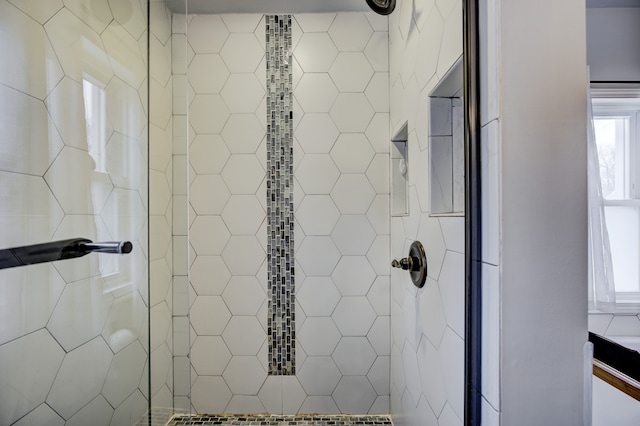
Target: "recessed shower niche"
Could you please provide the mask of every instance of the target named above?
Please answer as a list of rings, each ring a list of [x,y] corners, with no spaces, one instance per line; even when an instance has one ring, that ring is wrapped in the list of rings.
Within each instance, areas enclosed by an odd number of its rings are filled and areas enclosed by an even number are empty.
[[[409,187],[408,172],[408,148],[407,144],[408,138],[408,123],[406,121],[398,132],[394,136],[391,140],[391,165],[390,169],[391,177],[391,212],[392,216],[405,216],[409,214],[409,202],[408,191]]]
[[[463,87],[462,57],[460,57],[430,94],[430,109],[429,144],[430,172],[429,183],[430,215],[451,215],[460,216],[464,215],[464,142],[463,101],[462,97]]]

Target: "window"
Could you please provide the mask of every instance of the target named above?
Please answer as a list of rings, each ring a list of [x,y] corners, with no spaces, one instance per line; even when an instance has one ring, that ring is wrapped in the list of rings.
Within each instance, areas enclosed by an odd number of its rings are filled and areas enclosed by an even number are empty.
[[[617,303],[640,303],[640,98],[625,92],[624,96],[599,96],[593,92],[593,111],[595,138],[597,147],[605,217],[609,238]]]

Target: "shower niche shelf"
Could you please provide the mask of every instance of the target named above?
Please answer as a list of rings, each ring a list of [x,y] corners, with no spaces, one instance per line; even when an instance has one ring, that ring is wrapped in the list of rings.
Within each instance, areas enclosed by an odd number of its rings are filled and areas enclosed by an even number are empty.
[[[462,56],[450,69],[430,94],[429,137],[429,188],[430,216],[464,216],[464,147],[463,81]]]
[[[391,164],[390,170],[391,174],[391,216],[405,216],[409,214],[409,202],[408,193],[409,186],[408,173],[409,175],[408,166],[409,162],[408,155],[408,124],[406,121],[391,140],[391,154],[390,158]]]

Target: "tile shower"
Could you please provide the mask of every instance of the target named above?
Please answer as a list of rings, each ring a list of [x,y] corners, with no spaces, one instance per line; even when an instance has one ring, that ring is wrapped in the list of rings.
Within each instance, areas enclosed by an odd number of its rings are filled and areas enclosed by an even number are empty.
[[[389,309],[388,140],[388,86],[386,21],[371,14],[285,15],[291,23],[291,34],[265,37],[266,20],[273,20],[272,15],[196,15],[188,18],[187,40],[194,53],[186,75],[194,90],[189,119],[194,135],[189,154],[191,169],[189,200],[193,209],[190,239],[193,253],[190,275],[193,299],[190,316],[192,373],[191,401],[196,412],[273,413],[387,413],[389,409]],[[275,271],[267,259],[271,244],[279,245],[280,234],[269,221],[292,206],[292,234],[282,234],[290,243],[293,274],[285,272],[281,277],[295,281],[295,316],[288,316],[286,326],[295,326],[295,344],[288,347],[296,374],[267,374],[275,348],[267,337],[273,315],[268,302],[280,283],[268,278]],[[291,48],[282,50],[282,61],[289,64],[291,77],[268,74],[264,55],[280,37],[290,37]],[[291,93],[288,88],[268,89],[270,83],[292,85],[292,115],[286,104],[277,124],[271,121],[271,109]],[[288,147],[271,146],[277,126],[285,134],[288,124],[293,129]],[[287,179],[292,202],[274,203],[276,178],[282,187]],[[273,153],[285,154],[275,177]],[[214,167],[206,158],[218,157],[219,166]]]
[[[141,247],[149,240],[150,293],[140,290],[141,307],[148,300],[151,324],[150,347],[141,349],[151,357],[150,379],[140,381],[120,409],[102,386],[86,394],[92,401],[72,400],[73,410],[51,412],[48,403],[23,408],[33,419],[44,414],[74,424],[72,419],[106,417],[118,424],[124,410],[132,417],[142,414],[147,396],[155,407],[172,407],[197,413],[392,413],[395,424],[462,424],[462,319],[463,219],[428,216],[427,134],[428,92],[462,53],[460,5],[453,1],[402,1],[389,19],[370,13],[291,14],[291,52],[282,59],[290,61],[293,116],[291,146],[293,201],[293,278],[289,288],[296,291],[290,324],[295,324],[295,375],[269,375],[269,354],[274,352],[268,341],[270,287],[267,253],[273,240],[268,237],[268,180],[267,95],[266,22],[264,14],[222,15],[173,15],[162,2],[150,2],[149,129],[139,129],[143,140],[149,133],[149,176],[139,176],[142,188],[149,180],[148,235],[140,235]],[[408,120],[410,210],[406,217],[389,218],[389,135]],[[39,16],[24,1],[0,1],[8,16],[44,23],[59,12],[87,23],[85,38],[108,37],[82,10],[83,1],[49,1],[47,16]],[[414,238],[424,241],[431,264],[427,285],[420,291],[388,267],[392,257],[403,257]],[[143,38],[112,37],[123,53],[145,49]],[[115,35],[122,0],[97,1],[111,11]],[[118,58],[124,63],[145,66],[145,55]],[[136,358],[136,351],[115,349],[113,359]],[[133,87],[145,100],[147,84],[129,82],[124,88]],[[104,362],[107,372],[119,365],[110,358]],[[116,74],[132,69],[113,64]],[[139,340],[147,340],[143,319]],[[0,345],[0,354],[15,345]],[[147,161],[145,149],[141,149],[140,159]],[[139,377],[147,373],[142,362]]]

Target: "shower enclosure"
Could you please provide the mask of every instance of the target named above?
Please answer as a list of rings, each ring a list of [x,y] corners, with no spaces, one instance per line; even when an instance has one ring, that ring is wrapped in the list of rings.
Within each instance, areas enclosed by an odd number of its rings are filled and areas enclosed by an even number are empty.
[[[318,10],[319,2],[296,2],[297,10],[214,10],[208,2],[178,0],[0,0],[0,250],[64,240],[131,243],[130,254],[93,252],[77,258],[0,270],[0,425],[164,424],[175,413],[297,413],[396,414],[410,425],[428,419],[458,425],[463,417],[464,220],[460,217],[431,217],[428,202],[428,93],[462,54],[462,6],[456,0],[425,6],[403,1],[389,17],[372,13],[364,1],[323,2],[343,10]],[[408,128],[409,209],[404,217],[389,217],[389,135],[404,125]],[[424,288],[416,289],[404,273],[390,270],[391,259],[405,257],[413,240],[424,242],[429,268]],[[219,7],[236,7],[243,2],[222,2]]]
[[[128,425],[147,421],[150,405],[172,408],[170,285],[172,277],[170,212],[172,123],[171,16],[163,3],[133,0],[24,1],[4,0],[0,2],[0,129],[0,250],[73,239],[83,244],[126,241],[124,254],[93,252],[77,258],[0,270],[0,424],[99,424]],[[156,325],[150,331],[150,318]]]

